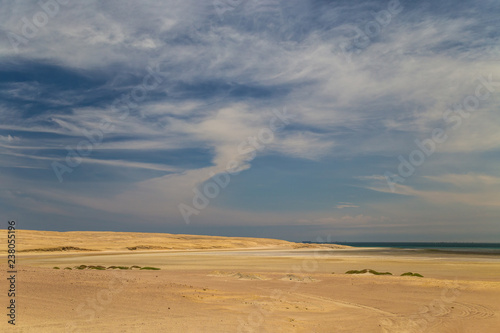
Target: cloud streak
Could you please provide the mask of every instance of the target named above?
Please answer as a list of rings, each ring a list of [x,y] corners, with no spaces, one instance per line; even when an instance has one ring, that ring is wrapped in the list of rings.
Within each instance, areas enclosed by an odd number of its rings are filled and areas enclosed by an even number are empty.
[[[415,139],[429,138],[434,128],[454,126],[444,121],[442,114],[476,90],[478,74],[500,82],[498,59],[500,31],[495,2],[399,2],[402,9],[361,47],[355,32],[378,20],[373,15],[396,5],[395,1],[244,1],[221,12],[210,3],[171,0],[167,1],[116,1],[80,3],[68,2],[27,42],[14,49],[8,36],[23,34],[23,17],[31,19],[42,7],[28,2],[0,1],[3,10],[0,14],[0,150],[4,187],[10,191],[42,187],[46,193],[57,193],[47,210],[35,209],[41,221],[50,221],[70,201],[96,217],[104,211],[118,226],[124,212],[129,223],[141,218],[151,225],[177,226],[183,222],[176,205],[193,197],[192,189],[205,183],[213,175],[224,171],[229,160],[238,158],[238,145],[267,126],[272,111],[286,106],[295,119],[253,159],[239,162],[245,171],[200,216],[200,225],[294,224],[301,220],[322,224],[332,217],[332,223],[398,224],[404,213],[413,217],[428,209],[431,220],[443,221],[439,205],[484,208],[492,216],[498,207],[496,181],[500,174],[488,165],[498,161],[499,137],[498,130],[500,101],[496,92],[471,115],[406,183],[396,184],[397,193],[390,193],[379,177],[385,170],[397,168],[397,156],[413,151]],[[66,173],[62,185],[51,170],[51,163],[65,161],[68,146],[74,148],[105,121],[113,127],[71,173]],[[158,83],[143,96],[138,89],[151,72],[157,73]],[[16,206],[35,207],[26,198],[5,196],[4,207]],[[298,217],[285,210],[269,212],[266,207],[284,207],[288,205],[299,210]],[[348,62],[340,46],[347,42],[355,46]],[[95,188],[109,188],[110,197],[93,200],[96,194]],[[256,210],[262,196],[277,203],[265,202]],[[490,226],[490,217],[484,217],[484,226]],[[383,210],[394,205],[398,206],[389,213]]]

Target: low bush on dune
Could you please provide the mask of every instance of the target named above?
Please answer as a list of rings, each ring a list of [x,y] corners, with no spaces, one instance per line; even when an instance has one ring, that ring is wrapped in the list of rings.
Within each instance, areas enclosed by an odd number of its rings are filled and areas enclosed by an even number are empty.
[[[124,266],[110,266],[106,268],[105,266],[97,265],[81,265],[77,266],[72,267],[74,268],[69,267],[65,267],[64,269],[69,270],[75,269],[82,270],[86,269],[101,270],[113,269],[128,270],[136,269],[143,270],[160,270],[160,268],[152,267],[143,267],[135,265],[130,267]],[[53,267],[53,269],[61,269],[58,267]]]
[[[106,267],[98,265],[99,266],[89,266],[86,268],[90,269],[101,270],[105,270],[106,268]]]
[[[407,272],[400,275],[403,276],[412,276],[419,277],[423,277],[422,275],[418,273]]]
[[[39,248],[31,249],[21,250],[18,252],[45,252],[72,251],[97,251],[97,250],[82,248],[71,246],[59,246],[61,247],[45,248]]]
[[[345,274],[361,274],[370,273],[374,275],[392,275],[392,273],[388,272],[380,272],[370,269],[365,269],[361,270],[351,270],[346,272]]]
[[[360,274],[367,273],[368,270],[364,269],[365,270],[350,270],[345,273],[346,274]]]
[[[378,272],[370,269],[369,272],[375,275],[392,275],[392,273],[388,272]]]

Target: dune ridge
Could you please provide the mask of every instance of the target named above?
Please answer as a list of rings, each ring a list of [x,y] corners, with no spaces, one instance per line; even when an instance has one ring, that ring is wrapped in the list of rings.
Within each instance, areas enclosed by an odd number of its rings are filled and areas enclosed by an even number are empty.
[[[24,230],[16,230],[17,248],[19,252],[59,252],[106,251],[138,251],[171,250],[209,250],[232,249],[261,248],[273,249],[312,248],[349,248],[349,246],[330,244],[308,244],[296,243],[282,240],[263,238],[208,236],[161,233],[113,232],[89,231],[73,231],[67,232]],[[0,235],[6,238],[7,232],[2,229]],[[4,253],[6,249],[0,249]]]

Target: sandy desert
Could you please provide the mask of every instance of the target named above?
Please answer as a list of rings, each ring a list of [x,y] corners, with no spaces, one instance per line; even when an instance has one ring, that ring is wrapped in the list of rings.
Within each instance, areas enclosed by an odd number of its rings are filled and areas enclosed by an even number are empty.
[[[449,332],[498,332],[500,327],[500,259],[498,255],[383,249],[351,248],[346,246],[305,244],[268,239],[159,234],[104,232],[53,232],[18,230],[17,235],[17,283],[16,303],[17,315],[15,328],[2,319],[0,330],[11,332]],[[361,270],[365,268],[380,272],[391,272],[393,275],[345,274],[348,270]],[[8,305],[6,281],[3,277],[1,305]],[[399,276],[406,272],[417,272],[424,277]],[[2,272],[8,271],[5,259],[2,263]],[[4,243],[7,235],[4,231],[1,235]],[[150,267],[159,269],[142,269],[138,267]]]

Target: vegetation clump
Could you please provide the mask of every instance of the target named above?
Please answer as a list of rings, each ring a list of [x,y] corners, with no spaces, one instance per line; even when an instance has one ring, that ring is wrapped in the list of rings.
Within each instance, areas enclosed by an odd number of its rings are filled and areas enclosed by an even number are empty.
[[[87,267],[89,269],[101,270],[105,270],[106,268],[106,267],[98,265],[99,266],[95,266],[92,265]]]
[[[412,276],[419,277],[423,277],[422,275],[418,273],[407,272],[400,275],[403,276]]]
[[[346,274],[361,274],[370,273],[374,275],[392,275],[392,273],[388,272],[380,272],[370,269],[365,269],[361,270],[350,270],[345,273]]]
[[[365,269],[363,270],[350,270],[345,273],[346,274],[362,274],[367,272],[367,270]]]
[[[97,251],[97,250],[82,248],[71,246],[59,246],[61,247],[45,248],[39,248],[31,249],[21,250],[18,252],[47,252],[66,251]]]
[[[145,270],[160,270],[160,268],[152,267],[143,267],[135,265],[130,267],[124,266],[110,266],[106,268],[105,266],[97,265],[85,265],[81,265],[72,267],[66,267],[63,269],[70,270],[75,269],[82,270],[86,269],[101,270],[111,269],[130,270],[134,269]],[[56,266],[57,267],[53,267],[53,269],[60,269],[60,268]]]

